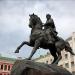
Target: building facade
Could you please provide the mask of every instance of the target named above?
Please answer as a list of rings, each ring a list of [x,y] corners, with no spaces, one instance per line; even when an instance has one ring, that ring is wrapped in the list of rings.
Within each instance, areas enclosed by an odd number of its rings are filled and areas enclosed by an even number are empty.
[[[74,74],[72,75],[75,75],[75,56],[71,55],[70,53],[65,51],[64,49],[62,52],[62,59],[59,63],[58,65],[63,67],[70,71],[72,73]],[[51,53],[46,53],[48,54],[44,56],[40,56],[40,57],[35,59],[36,62],[48,63],[49,64],[53,61],[53,57],[49,54]],[[65,40],[68,41],[70,45],[73,50],[74,54],[75,52],[75,32],[71,35],[72,36]]]
[[[4,57],[0,56],[0,75],[10,75],[10,72],[15,61],[15,59],[9,58]]]

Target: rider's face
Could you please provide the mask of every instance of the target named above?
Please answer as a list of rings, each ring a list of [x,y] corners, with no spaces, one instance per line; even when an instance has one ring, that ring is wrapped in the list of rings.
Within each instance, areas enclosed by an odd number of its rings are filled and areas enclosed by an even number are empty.
[[[46,17],[48,21],[51,17],[50,16],[46,16]]]

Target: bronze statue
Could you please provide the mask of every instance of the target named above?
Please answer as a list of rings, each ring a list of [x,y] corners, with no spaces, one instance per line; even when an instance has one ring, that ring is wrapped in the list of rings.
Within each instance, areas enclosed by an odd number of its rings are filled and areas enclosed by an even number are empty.
[[[57,33],[56,29],[53,19],[52,19],[50,14],[47,14],[46,16],[47,20],[45,24],[44,23],[44,28],[48,38],[48,40],[50,43],[54,43],[55,40],[56,42],[58,31]],[[53,38],[51,40],[50,37],[53,36]],[[52,32],[52,35],[50,35],[50,32]]]
[[[45,24],[43,25],[42,21],[41,20],[37,15],[33,14],[29,15],[30,17],[29,22],[29,26],[31,29],[30,41],[29,42],[25,41],[23,41],[21,45],[17,47],[16,51],[14,52],[17,53],[18,53],[22,46],[26,44],[27,45],[33,47],[33,49],[30,56],[29,57],[27,61],[27,59],[25,60],[26,59],[22,60],[17,60],[14,64],[11,71],[10,75],[72,75],[70,72],[63,68],[59,66],[58,66],[54,64],[58,64],[58,63],[62,57],[61,55],[61,51],[64,49],[69,52],[73,55],[75,55],[72,50],[68,42],[63,40],[63,39],[57,36],[57,32],[52,18],[51,19],[51,15],[47,14],[47,20]],[[49,50],[54,58],[53,62],[51,63],[53,64],[48,64],[36,62],[30,60],[34,54],[39,48],[49,49]],[[44,25],[44,30],[43,28]]]
[[[57,36],[57,31],[56,33],[55,27],[53,27],[49,26],[49,33],[47,29],[48,29],[46,25],[47,23],[45,25],[45,29],[42,29],[43,25],[41,20],[37,15],[33,14],[29,15],[30,17],[29,22],[29,26],[31,29],[30,41],[29,42],[25,41],[23,41],[21,45],[17,47],[16,51],[14,52],[17,53],[18,53],[21,47],[26,44],[27,45],[33,47],[33,49],[28,59],[29,61],[31,59],[34,54],[37,50],[37,49],[41,48],[45,49],[49,49],[49,50],[51,54],[54,58],[53,62],[51,63],[54,64],[58,64],[58,63],[62,57],[61,55],[61,51],[64,49],[68,52],[69,52],[73,55],[75,55],[72,50],[68,42],[63,40],[63,39]],[[56,41],[51,40],[53,39]],[[52,22],[51,24],[53,24]],[[48,36],[49,34],[49,38]],[[56,39],[57,38],[59,39]]]

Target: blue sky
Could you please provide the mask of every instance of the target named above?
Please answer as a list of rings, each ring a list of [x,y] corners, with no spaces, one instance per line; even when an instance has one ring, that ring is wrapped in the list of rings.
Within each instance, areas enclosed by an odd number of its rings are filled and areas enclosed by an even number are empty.
[[[59,34],[58,35],[63,38],[65,39],[69,37],[70,35],[71,37],[72,32],[75,32],[75,1],[73,0],[0,0],[0,52],[3,56],[12,57],[20,57],[27,58],[29,55],[32,49],[31,47],[25,45],[23,48],[22,47],[19,54],[15,54],[14,52],[17,47],[22,41],[27,40],[27,41],[29,40],[30,30],[32,30],[28,27],[29,19],[29,14],[32,14],[33,12],[40,17],[43,23],[45,23],[46,19],[45,16],[48,12],[49,13],[53,16],[52,17],[54,20],[56,27],[57,30]],[[49,50],[45,50],[39,49],[35,55],[33,56],[36,57],[40,55],[45,54],[47,54],[45,53]]]

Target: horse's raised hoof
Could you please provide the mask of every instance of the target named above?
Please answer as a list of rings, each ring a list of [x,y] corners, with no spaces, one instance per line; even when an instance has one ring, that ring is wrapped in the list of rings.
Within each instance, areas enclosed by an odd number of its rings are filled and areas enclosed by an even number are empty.
[[[19,52],[18,48],[15,52],[15,53],[19,53]]]

